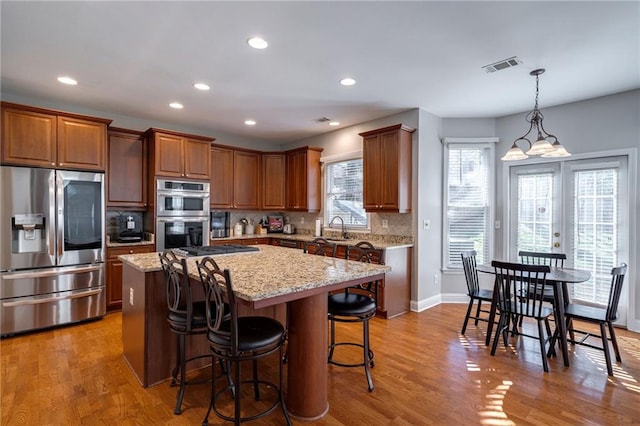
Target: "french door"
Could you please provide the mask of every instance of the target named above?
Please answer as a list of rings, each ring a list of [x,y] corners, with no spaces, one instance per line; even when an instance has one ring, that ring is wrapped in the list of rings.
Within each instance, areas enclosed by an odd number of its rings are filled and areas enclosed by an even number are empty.
[[[628,263],[629,241],[627,156],[616,156],[603,158],[514,166],[510,168],[509,217],[509,259],[518,260],[518,251],[558,252],[567,254],[565,266],[591,271],[591,280],[569,287],[571,299],[586,303],[607,304],[611,268],[623,262]],[[626,324],[627,298],[625,293],[621,298],[619,308],[621,317],[619,323]]]

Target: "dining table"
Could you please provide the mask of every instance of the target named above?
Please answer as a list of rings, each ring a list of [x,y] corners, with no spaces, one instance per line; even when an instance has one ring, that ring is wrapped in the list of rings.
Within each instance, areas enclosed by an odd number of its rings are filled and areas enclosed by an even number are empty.
[[[567,368],[570,365],[568,351],[567,330],[564,315],[565,306],[569,301],[568,284],[574,284],[588,281],[591,277],[591,273],[585,270],[562,267],[558,267],[550,266],[550,272],[546,274],[546,283],[552,285],[554,296],[554,313],[557,330],[564,363]],[[494,298],[491,305],[487,331],[486,345],[490,345],[491,336],[497,308],[497,292],[494,288]],[[494,266],[483,264],[479,264],[475,266],[478,272],[492,274],[497,273]]]
[[[381,280],[392,270],[389,266],[307,254],[300,250],[258,244],[259,251],[239,254],[212,256],[221,269],[229,269],[237,302],[245,307],[257,310],[285,305],[288,309],[288,347],[286,403],[289,413],[298,420],[313,421],[325,416],[329,410],[328,397],[328,292],[355,285]],[[146,297],[131,296],[131,302],[123,305],[123,344],[125,357],[132,366],[141,365],[135,371],[145,371],[137,375],[146,377],[150,385],[169,376],[171,363],[169,358],[173,352],[170,348],[173,340],[164,339],[164,350],[142,352],[135,350],[141,340],[157,346],[159,332],[167,334],[164,294],[164,283],[158,253],[146,253],[135,255],[122,255],[124,283],[132,289],[123,288],[124,294],[146,294]],[[188,275],[194,280],[199,280],[196,262],[203,257],[187,257]],[[156,305],[137,308],[136,304],[152,297]],[[138,324],[138,333],[130,331]],[[161,366],[163,371],[155,371]],[[152,374],[156,379],[148,379]]]

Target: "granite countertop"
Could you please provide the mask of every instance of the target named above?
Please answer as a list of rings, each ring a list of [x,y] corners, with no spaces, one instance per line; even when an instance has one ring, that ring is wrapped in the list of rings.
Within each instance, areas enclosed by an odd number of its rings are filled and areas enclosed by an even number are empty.
[[[236,254],[212,256],[221,268],[230,270],[234,290],[238,297],[248,301],[256,301],[353,280],[391,271],[389,266],[366,263],[306,254],[299,250],[259,244],[260,251]],[[118,256],[123,262],[143,272],[150,272],[162,270],[158,253],[144,253]],[[203,257],[189,257],[186,262],[191,278],[199,279],[195,261]]]
[[[339,245],[354,245],[361,241],[369,241],[377,248],[388,249],[413,247],[413,243],[410,238],[406,237],[388,236],[372,236],[368,234],[359,239],[358,234],[354,234],[348,239],[333,239],[329,241]],[[212,242],[219,241],[228,241],[248,239],[271,238],[284,239],[298,241],[311,241],[316,238],[313,234],[294,234],[270,233],[268,234],[258,234],[226,237],[222,238],[217,238],[211,239]],[[330,236],[326,236],[322,238],[333,238]]]

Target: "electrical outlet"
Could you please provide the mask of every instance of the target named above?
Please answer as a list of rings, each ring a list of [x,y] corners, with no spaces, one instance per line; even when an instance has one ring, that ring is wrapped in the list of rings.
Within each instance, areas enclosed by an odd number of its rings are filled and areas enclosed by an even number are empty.
[[[304,217],[301,217],[300,219],[300,223],[303,224],[305,223],[305,221]]]
[[[438,286],[437,285],[439,284],[439,276],[436,272],[436,275],[435,273],[433,277],[434,285]]]
[[[424,220],[423,223],[423,228],[424,230],[428,230],[430,227],[430,220]]]
[[[384,219],[383,221],[382,219],[382,228],[388,228],[388,220]]]
[[[496,229],[500,229],[501,225],[501,221],[500,220],[496,220],[494,224],[494,228]]]
[[[132,307],[133,306],[134,298],[134,289],[132,288],[130,288],[129,295],[129,303]]]

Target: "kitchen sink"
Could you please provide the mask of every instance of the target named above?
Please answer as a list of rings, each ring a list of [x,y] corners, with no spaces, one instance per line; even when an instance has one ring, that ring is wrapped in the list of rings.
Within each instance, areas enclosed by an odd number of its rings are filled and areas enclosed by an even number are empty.
[[[346,238],[328,238],[322,237],[328,241],[340,242],[341,241],[350,241],[350,239]]]

